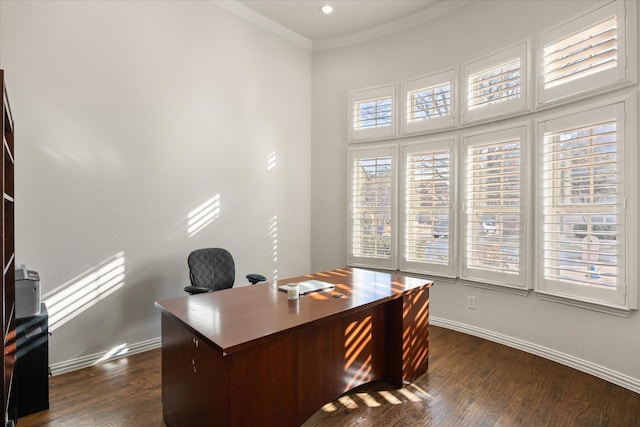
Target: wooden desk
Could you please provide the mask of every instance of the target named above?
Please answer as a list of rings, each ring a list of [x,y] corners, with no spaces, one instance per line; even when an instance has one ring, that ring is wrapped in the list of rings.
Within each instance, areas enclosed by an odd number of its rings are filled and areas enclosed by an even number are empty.
[[[396,274],[352,268],[346,268],[289,279],[155,302],[162,316],[162,392],[163,416],[167,426],[298,426],[325,404],[358,385],[377,380],[385,380],[399,387],[426,372],[428,365],[429,282]],[[314,279],[336,284],[335,290],[301,296],[299,300],[289,301],[286,293],[278,290],[277,285]],[[332,298],[333,293],[342,293],[344,298]]]

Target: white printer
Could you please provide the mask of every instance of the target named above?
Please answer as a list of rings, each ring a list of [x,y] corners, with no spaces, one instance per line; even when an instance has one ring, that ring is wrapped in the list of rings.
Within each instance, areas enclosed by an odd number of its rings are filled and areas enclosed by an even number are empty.
[[[16,319],[34,316],[41,314],[41,298],[40,279],[38,273],[27,269],[25,265],[17,265],[15,272],[15,297]]]

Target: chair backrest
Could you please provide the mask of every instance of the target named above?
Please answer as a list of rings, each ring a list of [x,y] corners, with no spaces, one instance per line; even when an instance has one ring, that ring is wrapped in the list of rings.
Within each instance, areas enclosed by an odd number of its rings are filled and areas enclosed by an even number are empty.
[[[227,250],[220,248],[208,248],[195,250],[188,255],[188,263],[191,282],[192,286],[201,286],[210,288],[215,291],[232,287],[235,279],[235,264],[232,256]]]

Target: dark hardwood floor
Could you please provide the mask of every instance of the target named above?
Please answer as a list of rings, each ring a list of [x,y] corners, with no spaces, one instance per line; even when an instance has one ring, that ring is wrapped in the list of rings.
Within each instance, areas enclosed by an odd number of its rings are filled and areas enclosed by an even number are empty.
[[[508,347],[471,336],[431,326],[429,372],[399,391],[381,382],[365,386],[327,405],[305,422],[304,427],[365,426],[515,426],[640,426],[640,395],[573,369]],[[50,409],[19,419],[18,427],[41,426],[87,427],[92,426],[164,426],[162,419],[160,379],[160,350],[155,350],[50,378]]]

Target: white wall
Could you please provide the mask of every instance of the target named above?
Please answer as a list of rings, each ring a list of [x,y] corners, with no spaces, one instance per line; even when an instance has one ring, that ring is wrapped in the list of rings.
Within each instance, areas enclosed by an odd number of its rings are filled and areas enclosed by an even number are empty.
[[[193,248],[217,246],[228,248],[236,258],[237,284],[245,284],[244,275],[251,272],[263,273],[270,279],[306,273],[310,270],[310,157],[311,53],[206,1],[0,1],[0,67],[5,70],[16,127],[16,260],[41,273],[43,295],[47,295],[51,317],[79,295],[91,289],[86,299],[71,307],[70,318],[58,320],[50,342],[50,363],[54,364],[104,352],[118,345],[139,343],[159,337],[159,315],[153,301],[183,295],[182,288],[188,284],[186,257]],[[188,213],[217,195],[216,219],[191,238],[187,231]],[[81,286],[60,302],[54,299],[80,282]],[[104,279],[106,273],[114,275],[112,282]]]
[[[593,1],[484,1],[471,2],[448,15],[397,34],[350,46],[315,52],[313,58],[312,183],[311,216],[312,270],[323,270],[344,265],[346,261],[347,211],[347,103],[349,90],[397,82],[468,61],[521,41],[594,5]],[[563,362],[640,391],[640,315],[636,312],[624,318],[539,300],[534,293],[526,297],[468,287],[458,283],[437,282],[432,289],[431,308],[432,319],[441,324],[510,344]],[[467,295],[477,296],[477,310],[466,309]],[[638,93],[637,86],[625,92]]]

